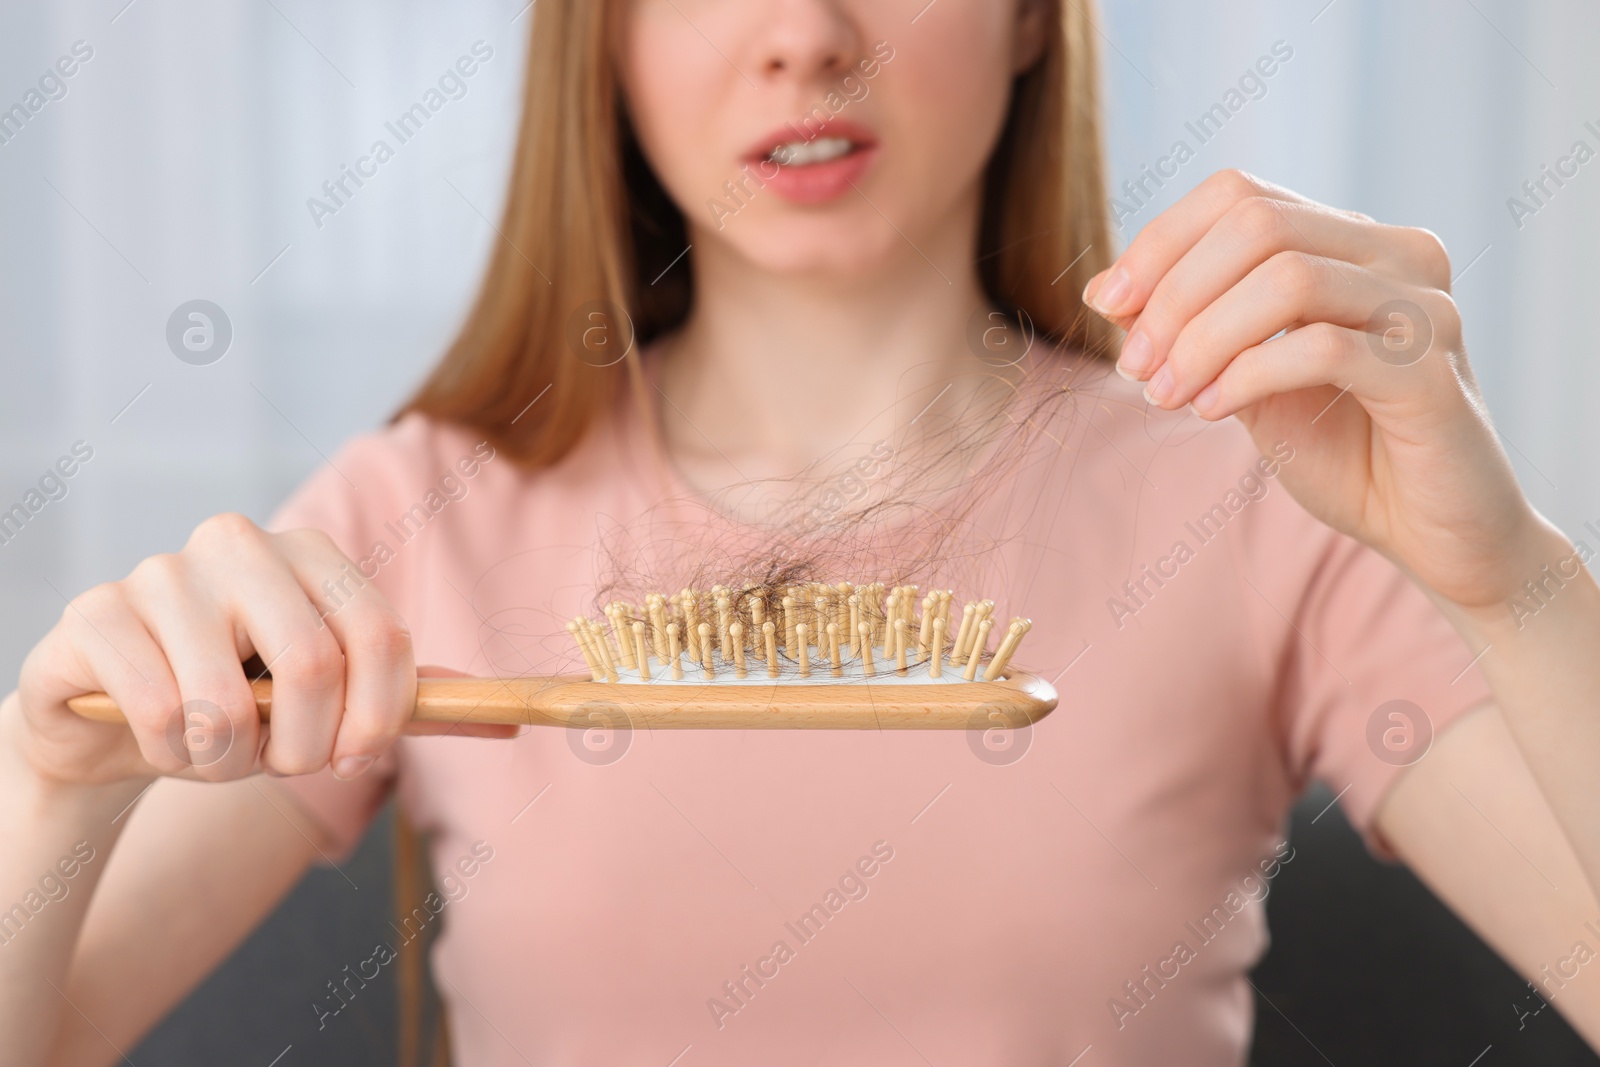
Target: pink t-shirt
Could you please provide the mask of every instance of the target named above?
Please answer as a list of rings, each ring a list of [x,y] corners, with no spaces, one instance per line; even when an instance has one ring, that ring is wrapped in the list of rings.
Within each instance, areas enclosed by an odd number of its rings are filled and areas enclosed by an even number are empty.
[[[996,616],[1034,619],[1018,662],[1057,685],[1061,706],[1028,732],[586,731],[535,728],[513,741],[409,737],[369,775],[347,784],[322,774],[281,782],[349,848],[394,785],[411,817],[432,839],[444,930],[434,960],[459,1065],[621,1065],[1240,1064],[1250,1042],[1253,998],[1245,976],[1268,942],[1262,899],[1294,852],[1282,841],[1288,807],[1310,779],[1326,781],[1364,832],[1413,743],[1490,696],[1463,643],[1428,600],[1385,559],[1312,520],[1274,478],[1294,457],[1292,440],[1264,460],[1240,426],[1149,410],[1133,387],[1096,367],[1032,423],[1040,431],[922,583],[995,598]],[[287,503],[273,526],[323,528],[374,580],[412,625],[418,661],[488,676],[582,671],[564,622],[595,607],[596,590],[639,557],[725,552],[739,533],[660,471],[660,444],[626,401],[556,467],[525,473],[469,431],[412,417],[349,444]],[[926,519],[885,537],[881,571],[841,577],[871,581],[914,559]]]

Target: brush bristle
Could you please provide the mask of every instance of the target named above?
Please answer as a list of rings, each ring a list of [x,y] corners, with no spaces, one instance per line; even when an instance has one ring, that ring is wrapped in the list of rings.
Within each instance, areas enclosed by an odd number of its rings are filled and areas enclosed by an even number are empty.
[[[932,682],[995,681],[1005,677],[1021,640],[1033,624],[1026,618],[1014,617],[991,652],[994,601],[985,599],[968,600],[957,617],[952,610],[952,590],[933,590],[921,595],[917,586],[810,582],[782,587],[717,585],[708,590],[684,589],[674,595],[648,594],[642,605],[616,600],[603,608],[604,623],[581,615],[567,625],[595,681],[622,682],[795,680],[803,684],[854,682],[898,677]]]

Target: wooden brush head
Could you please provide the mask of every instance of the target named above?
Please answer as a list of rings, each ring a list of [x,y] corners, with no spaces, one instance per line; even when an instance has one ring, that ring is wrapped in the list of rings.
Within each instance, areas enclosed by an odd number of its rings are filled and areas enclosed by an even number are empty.
[[[1014,618],[991,652],[994,601],[976,597],[955,612],[951,590],[921,591],[914,585],[806,582],[777,588],[753,584],[647,595],[641,604],[615,600],[604,608],[605,621],[579,616],[567,625],[589,668],[589,684],[576,683],[572,697],[607,703],[640,724],[758,728],[1017,728],[1038,720],[1057,705],[1051,685],[1009,667],[1030,620]]]
[[[990,653],[994,601],[971,599],[955,614],[952,591],[935,589],[923,595],[915,585],[806,582],[778,588],[750,585],[647,595],[642,604],[615,600],[604,608],[605,622],[581,615],[567,625],[596,683],[645,684],[721,681],[752,685],[756,679],[797,681],[806,684],[870,684],[905,682],[942,685],[1003,680],[1020,642],[1032,625],[1029,619],[1015,617]]]

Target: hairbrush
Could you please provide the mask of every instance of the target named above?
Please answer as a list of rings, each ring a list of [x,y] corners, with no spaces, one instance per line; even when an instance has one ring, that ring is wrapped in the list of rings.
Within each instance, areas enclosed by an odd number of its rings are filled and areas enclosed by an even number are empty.
[[[1021,728],[1054,710],[1058,697],[1049,682],[1011,668],[1013,657],[1032,623],[1014,617],[991,653],[994,601],[970,600],[955,614],[950,589],[919,594],[918,586],[807,582],[779,586],[747,585],[647,595],[641,604],[615,600],[603,608],[604,621],[581,615],[565,625],[587,665],[587,675],[490,678],[420,678],[413,719],[427,721],[593,727],[597,724],[651,728],[918,729]],[[76,713],[103,722],[125,721],[106,694],[87,694],[68,701]],[[252,683],[263,720],[271,717],[271,681],[267,677]]]

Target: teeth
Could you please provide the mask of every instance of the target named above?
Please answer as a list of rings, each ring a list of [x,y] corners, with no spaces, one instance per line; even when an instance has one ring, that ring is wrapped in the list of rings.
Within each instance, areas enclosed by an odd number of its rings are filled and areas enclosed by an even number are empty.
[[[826,162],[843,156],[851,150],[853,144],[847,138],[825,137],[808,142],[790,142],[777,146],[768,156],[772,161],[787,166],[801,166]]]

